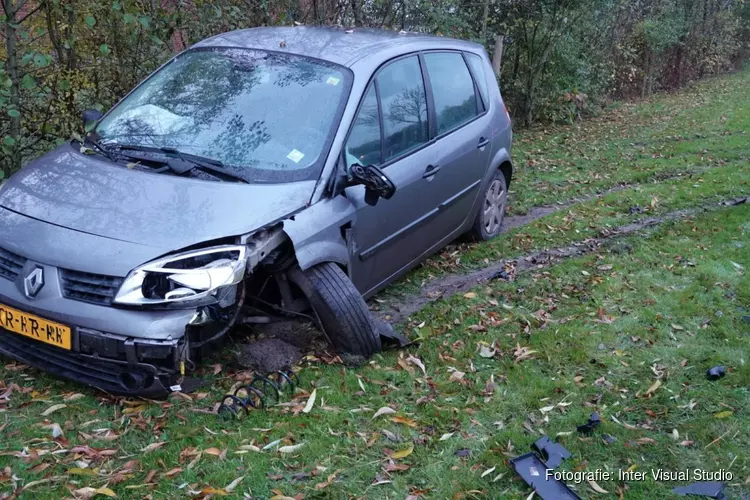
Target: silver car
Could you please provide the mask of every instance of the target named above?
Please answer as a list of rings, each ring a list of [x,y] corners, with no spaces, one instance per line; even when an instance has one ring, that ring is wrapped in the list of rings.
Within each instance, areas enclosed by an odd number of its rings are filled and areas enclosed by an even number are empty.
[[[0,187],[0,352],[10,358],[113,393],[161,397],[223,339],[240,317],[269,322],[278,317],[308,317],[316,320],[336,350],[367,358],[381,348],[381,341],[364,300],[465,232],[483,241],[499,234],[511,176],[511,124],[487,55],[481,45],[447,38],[376,30],[296,27],[249,29],[222,34],[203,41],[171,59],[104,115],[92,110],[83,113],[87,133],[30,163]]]

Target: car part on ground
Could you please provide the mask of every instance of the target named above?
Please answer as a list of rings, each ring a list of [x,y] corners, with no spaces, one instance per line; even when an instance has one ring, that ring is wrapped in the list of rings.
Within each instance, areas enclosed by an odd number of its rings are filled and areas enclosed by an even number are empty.
[[[672,490],[675,494],[682,496],[702,496],[722,500],[728,498],[724,495],[723,491],[727,484],[719,481],[704,481],[702,482],[698,482],[685,486],[677,487]]]
[[[343,271],[334,263],[322,263],[304,271],[294,267],[289,273],[289,279],[300,288],[314,310],[321,329],[337,351],[368,358],[382,349],[379,335],[375,330],[370,311],[363,298]]]
[[[594,430],[596,428],[600,425],[601,421],[598,412],[594,412],[585,424],[577,426],[577,430],[578,432],[586,435],[591,434]]]
[[[532,445],[532,449],[536,450],[543,459],[549,469],[553,469],[559,466],[563,460],[570,458],[573,455],[565,447],[558,443],[551,441],[549,437],[543,436]]]
[[[580,500],[580,497],[563,482],[557,479],[552,475],[548,474],[548,469],[552,469],[536,453],[531,452],[524,455],[511,459],[510,463],[513,469],[528,485],[532,487],[538,496],[543,500]]]
[[[478,240],[485,241],[489,240],[500,234],[507,201],[507,182],[504,173],[498,169],[494,174],[483,194],[483,200],[479,207],[474,223],[469,233],[469,235]]]
[[[707,371],[706,376],[709,380],[714,381],[724,377],[726,374],[726,368],[723,366],[716,366],[711,368]]]
[[[264,409],[271,405],[278,403],[282,394],[291,395],[299,385],[299,377],[291,368],[264,375],[256,374],[250,383],[239,387],[231,394],[227,394],[221,398],[217,412],[218,416],[224,418],[239,418],[244,410],[245,415],[249,414],[250,408],[259,409]]]

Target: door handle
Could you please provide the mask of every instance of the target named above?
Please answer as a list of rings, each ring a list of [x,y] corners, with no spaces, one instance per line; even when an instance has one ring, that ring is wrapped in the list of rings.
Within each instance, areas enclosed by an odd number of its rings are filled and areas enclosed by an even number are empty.
[[[440,165],[432,165],[432,164],[427,166],[422,176],[423,178],[427,179],[431,178],[436,174],[437,174],[440,169]]]
[[[489,140],[484,138],[485,137],[480,137],[479,144],[478,142],[477,148],[480,149],[484,148],[485,147],[489,144],[490,141]]]

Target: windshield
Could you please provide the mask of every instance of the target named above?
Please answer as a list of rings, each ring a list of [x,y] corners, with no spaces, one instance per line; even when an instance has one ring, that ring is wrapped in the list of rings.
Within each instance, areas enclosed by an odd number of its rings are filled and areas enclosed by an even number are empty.
[[[173,149],[217,161],[246,178],[259,181],[284,182],[317,178],[336,120],[343,106],[349,83],[349,74],[339,66],[303,57],[254,50],[226,49],[191,50],[177,57],[147,80],[109,112],[94,130],[103,146],[131,145]]]

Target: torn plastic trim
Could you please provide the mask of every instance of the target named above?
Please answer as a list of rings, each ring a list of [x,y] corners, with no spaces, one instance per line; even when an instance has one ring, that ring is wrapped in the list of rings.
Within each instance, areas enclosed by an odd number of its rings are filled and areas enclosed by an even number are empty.
[[[543,500],[580,500],[580,497],[563,482],[556,479],[553,474],[549,474],[552,470],[533,451],[524,455],[511,459],[510,463],[513,469],[528,485],[532,487],[539,497]]]

